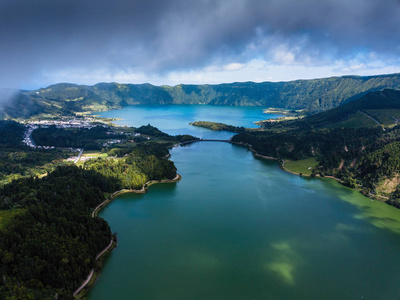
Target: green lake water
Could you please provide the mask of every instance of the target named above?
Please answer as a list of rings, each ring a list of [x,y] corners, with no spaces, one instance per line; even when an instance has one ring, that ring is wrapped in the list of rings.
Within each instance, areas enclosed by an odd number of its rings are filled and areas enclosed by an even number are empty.
[[[151,186],[147,194],[125,194],[117,198],[99,214],[109,222],[113,231],[118,233],[118,246],[106,261],[100,278],[88,295],[89,299],[301,299],[307,300],[316,299],[374,299],[378,300],[400,299],[400,211],[377,201],[372,201],[353,190],[344,187],[332,180],[302,178],[282,171],[276,162],[256,158],[243,147],[217,142],[200,142],[171,150],[172,158],[183,178],[177,184],[162,184]],[[125,124],[131,124],[129,120],[125,118]]]

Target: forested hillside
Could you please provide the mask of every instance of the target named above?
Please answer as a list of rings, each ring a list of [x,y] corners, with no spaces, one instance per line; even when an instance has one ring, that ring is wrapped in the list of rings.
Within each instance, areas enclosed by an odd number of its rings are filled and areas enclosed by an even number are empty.
[[[112,237],[110,229],[106,221],[98,217],[92,218],[91,211],[109,195],[120,189],[141,189],[145,182],[176,178],[176,169],[173,162],[168,159],[168,146],[186,139],[195,139],[189,136],[170,136],[149,125],[136,130],[143,133],[138,136],[133,135],[134,128],[113,128],[101,126],[90,128],[57,128],[53,126],[37,129],[37,142],[45,142],[57,147],[71,145],[77,146],[96,145],[105,138],[120,138],[122,143],[103,146],[102,151],[90,152],[99,156],[87,160],[79,166],[64,161],[62,166],[57,167],[53,162],[48,174],[39,178],[31,169],[41,164],[50,163],[59,155],[61,150],[32,148],[22,144],[23,132],[27,129],[22,125],[12,121],[0,121],[0,147],[2,158],[0,166],[0,179],[7,178],[0,187],[0,299],[72,299],[72,293],[88,275],[92,268],[99,269],[102,264],[95,259],[99,252],[109,244]]]
[[[352,128],[386,126],[395,125],[399,123],[400,115],[400,91],[387,89],[377,92],[372,92],[365,95],[360,98],[332,109],[310,116],[301,119],[289,120],[285,122],[275,122],[275,120],[271,120],[259,123],[266,129],[279,130],[296,129],[303,129],[340,128]]]
[[[74,166],[58,169],[43,179],[22,179],[5,186],[0,191],[0,209],[4,211],[24,210],[13,217],[0,231],[0,270],[3,279],[0,285],[0,299],[44,299],[68,299],[72,298],[72,292],[88,274],[94,266],[96,255],[110,242],[111,234],[108,224],[103,219],[90,217],[90,208],[95,206],[104,200],[103,192],[112,192],[113,179],[105,177],[93,171],[86,171]]]
[[[101,111],[118,108],[128,105],[143,104],[147,105],[170,104],[202,104],[244,106],[258,106],[291,109],[304,109],[312,113],[336,107],[344,103],[358,98],[370,92],[386,89],[400,89],[400,74],[363,77],[351,76],[309,80],[300,80],[288,82],[271,82],[255,83],[251,82],[211,85],[154,86],[150,84],[133,84],[101,83],[91,86],[68,84],[59,84],[32,91],[22,91],[6,104],[0,113],[2,118],[23,118],[41,115],[65,115],[88,111]]]

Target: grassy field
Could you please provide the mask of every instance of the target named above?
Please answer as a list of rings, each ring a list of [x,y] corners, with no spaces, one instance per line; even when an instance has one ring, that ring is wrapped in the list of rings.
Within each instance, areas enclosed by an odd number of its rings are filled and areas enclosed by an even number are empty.
[[[100,157],[104,158],[107,157],[107,153],[103,153],[99,151],[84,151],[84,154],[83,152],[82,157],[92,158],[96,158]]]
[[[78,166],[83,165],[86,160],[91,159],[95,159],[100,157],[101,158],[105,158],[108,156],[107,153],[103,153],[99,151],[84,151],[84,152],[81,157],[81,158],[77,163]]]
[[[296,161],[286,160],[285,159],[285,164],[284,166],[291,171],[295,172],[296,173],[301,173],[305,175],[311,175],[312,169],[319,164],[315,158],[308,158],[306,159]]]
[[[4,228],[11,218],[15,215],[24,213],[27,210],[25,209],[15,209],[13,210],[0,210],[0,229]]]
[[[107,157],[107,153],[103,153],[99,151],[84,151],[84,152],[81,157],[81,158],[77,163],[78,166],[83,165],[85,160],[93,158],[94,159],[99,158],[97,157],[105,158]],[[78,154],[76,151],[73,156],[76,157]],[[67,159],[65,159],[64,162],[67,162]]]

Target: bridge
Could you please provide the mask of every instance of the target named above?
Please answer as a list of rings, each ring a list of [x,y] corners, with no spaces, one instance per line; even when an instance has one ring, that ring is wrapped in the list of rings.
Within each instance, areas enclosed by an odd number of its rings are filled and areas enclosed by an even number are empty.
[[[232,143],[232,141],[230,140],[214,139],[200,139],[196,140],[192,140],[179,143],[174,145],[175,146],[180,146],[196,142],[219,142]]]

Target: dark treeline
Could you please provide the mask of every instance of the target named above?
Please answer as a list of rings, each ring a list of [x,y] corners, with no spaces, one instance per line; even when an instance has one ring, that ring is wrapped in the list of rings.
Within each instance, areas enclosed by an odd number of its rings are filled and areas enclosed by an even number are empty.
[[[189,124],[194,126],[206,128],[215,131],[225,131],[234,132],[238,133],[243,132],[246,130],[244,127],[239,127],[222,123],[213,122],[205,121],[196,121],[192,123]]]
[[[98,142],[98,140],[117,139],[126,139],[126,136],[122,134],[110,135],[106,133],[110,131],[109,127],[97,126],[91,129],[83,128],[57,128],[53,125],[46,128],[39,128],[33,131],[32,136],[37,145],[46,146],[69,147],[76,148],[83,148],[87,150],[102,150],[102,144]]]
[[[194,140],[196,140],[199,138],[189,135],[180,135],[172,136],[165,133],[161,131],[157,128],[149,124],[148,125],[144,125],[136,129],[135,131],[142,134],[151,136],[159,138],[163,140],[177,142],[182,142]]]
[[[173,137],[161,131],[157,128],[148,124],[149,125],[144,125],[136,129],[136,133],[137,132],[141,134],[148,135],[156,137],[165,139],[169,139],[173,138]]]
[[[123,141],[130,140],[138,143],[148,141],[144,136],[134,136],[132,132],[126,134],[115,131],[109,126],[97,126],[93,128],[58,128],[54,125],[44,128],[39,128],[33,131],[32,136],[37,145],[46,146],[68,147],[77,148],[83,148],[86,150],[101,150],[103,147],[103,142],[112,139],[117,139]],[[162,140],[174,142],[179,142],[196,139],[195,137],[188,135],[182,135],[172,136],[165,133],[150,124],[134,129],[134,132],[154,138],[158,140]],[[128,131],[132,131],[132,128],[127,129]]]
[[[106,222],[100,218],[90,218],[90,209],[104,200],[103,192],[111,192],[117,180],[112,177],[108,178],[94,171],[81,169],[75,166],[60,167],[42,179],[28,178],[17,180],[3,187],[0,191],[0,209],[9,209],[24,208],[24,212],[15,215],[5,227],[0,230],[0,272],[2,279],[0,283],[0,299],[67,299],[71,299],[73,290],[81,283],[95,265],[95,256],[109,243],[111,236],[110,228]]]
[[[297,160],[309,157],[318,156],[325,158],[325,168],[328,170],[332,169],[344,156],[350,156],[360,152],[363,146],[370,146],[376,139],[382,135],[382,130],[375,128],[363,128],[355,129],[347,128],[345,129],[332,129],[297,131],[278,132],[258,131],[250,131],[236,135],[231,139],[235,142],[240,142],[251,145],[254,150],[263,155]]]
[[[21,146],[21,144],[23,133],[25,129],[25,127],[19,123],[12,121],[0,121],[0,147],[4,148],[8,148],[15,147],[19,145]]]

